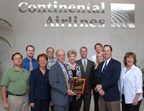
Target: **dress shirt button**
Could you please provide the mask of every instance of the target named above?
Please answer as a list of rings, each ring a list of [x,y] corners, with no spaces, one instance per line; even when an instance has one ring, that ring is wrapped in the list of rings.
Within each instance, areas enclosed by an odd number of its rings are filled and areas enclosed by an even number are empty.
[[[47,82],[47,79],[46,80]]]
[[[43,79],[42,80],[43,82]]]
[[[42,85],[42,87],[43,87],[43,86]]]

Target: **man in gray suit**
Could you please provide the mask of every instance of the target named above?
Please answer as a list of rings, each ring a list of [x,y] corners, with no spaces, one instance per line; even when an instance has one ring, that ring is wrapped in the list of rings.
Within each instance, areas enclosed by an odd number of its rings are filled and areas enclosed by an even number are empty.
[[[80,99],[78,99],[77,103],[77,107],[78,111],[80,110],[82,102],[82,100],[84,100],[84,104],[83,111],[89,111],[91,98],[92,85],[90,79],[90,77],[93,65],[94,65],[94,62],[91,61],[87,59],[87,48],[85,47],[81,47],[80,50],[81,59],[75,62],[81,66],[81,77],[83,78],[87,78],[87,81],[84,95],[81,95]]]
[[[70,96],[76,95],[71,89],[70,91],[70,87],[71,79],[70,79],[65,67],[64,66],[65,56],[65,52],[62,50],[57,50],[56,52],[56,56],[57,62],[50,68],[49,75],[49,82],[51,86],[51,95],[52,103],[54,106],[54,111],[68,111],[69,107],[70,100]]]

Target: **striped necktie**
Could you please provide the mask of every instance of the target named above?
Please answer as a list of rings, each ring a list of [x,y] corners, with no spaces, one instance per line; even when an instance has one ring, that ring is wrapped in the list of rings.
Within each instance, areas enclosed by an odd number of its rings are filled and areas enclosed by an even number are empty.
[[[70,87],[68,81],[67,75],[64,65],[63,68],[64,73],[67,86],[68,89],[70,89]]]

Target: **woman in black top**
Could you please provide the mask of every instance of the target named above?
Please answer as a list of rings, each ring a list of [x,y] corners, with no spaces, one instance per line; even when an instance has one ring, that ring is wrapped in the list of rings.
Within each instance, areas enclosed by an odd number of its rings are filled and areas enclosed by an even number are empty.
[[[96,70],[99,64],[103,62],[104,61],[104,57],[103,52],[98,52],[96,58],[96,64],[93,66],[91,76],[91,80],[93,89],[94,101],[94,105],[95,103],[94,107],[95,105],[94,111],[99,111],[98,106],[98,91],[97,93],[94,89],[95,87],[95,83],[94,79],[96,75],[94,74],[96,74]]]
[[[69,75],[69,77],[73,79],[74,78],[81,78],[81,73],[80,66],[79,65],[75,63],[77,52],[74,50],[69,50],[67,54],[69,60],[70,61],[65,64],[65,65]],[[72,101],[71,103],[70,101],[70,104],[69,111],[77,111],[76,107],[77,108],[76,106],[78,104],[76,104],[78,99],[79,99],[81,95],[75,95],[77,96],[73,96]]]

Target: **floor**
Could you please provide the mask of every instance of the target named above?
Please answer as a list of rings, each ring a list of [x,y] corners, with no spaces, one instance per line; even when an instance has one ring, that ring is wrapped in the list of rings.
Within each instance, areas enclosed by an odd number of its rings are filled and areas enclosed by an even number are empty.
[[[5,111],[7,110],[4,110],[3,105],[2,99],[0,95],[0,111]],[[90,111],[94,111],[94,106],[93,108],[94,104],[93,102],[93,98],[92,96],[91,103]],[[140,109],[140,111],[144,111],[144,101],[142,101]],[[84,111],[82,109],[82,107],[80,111]],[[1,92],[0,94],[1,96]]]

